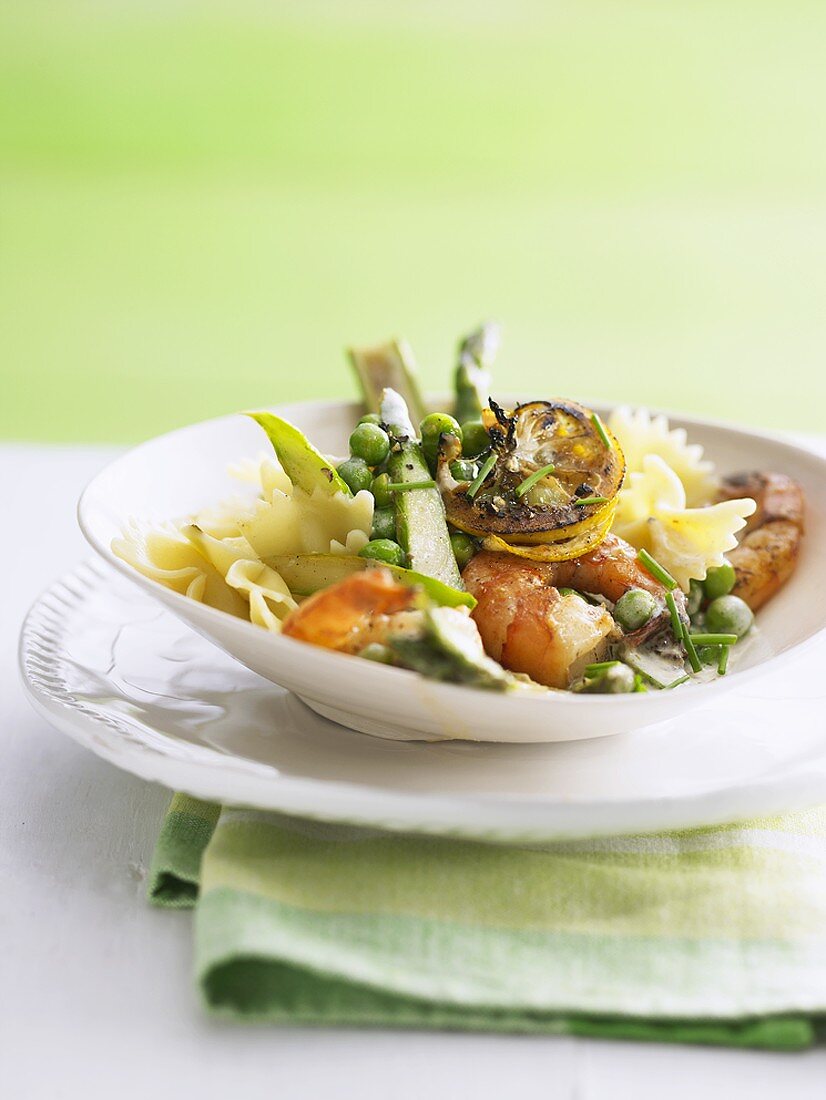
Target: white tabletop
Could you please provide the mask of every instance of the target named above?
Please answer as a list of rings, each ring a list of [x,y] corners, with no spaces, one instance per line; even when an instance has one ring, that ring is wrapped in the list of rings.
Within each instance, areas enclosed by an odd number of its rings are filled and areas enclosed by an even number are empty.
[[[81,487],[113,452],[100,448],[54,448],[0,445],[0,478],[4,500],[4,536],[0,543],[0,571],[4,589],[0,623],[0,744],[0,1094],[13,1100],[34,1098],[192,1096],[203,1099],[262,1095],[299,1100],[442,1098],[569,1097],[581,1100],[716,1098],[823,1097],[826,1077],[826,1050],[788,1055],[557,1038],[232,1026],[208,1022],[200,1011],[191,976],[191,914],[150,909],[144,899],[146,869],[169,793],[106,765],[53,730],[32,712],[21,693],[15,659],[19,623],[37,592],[87,554],[74,522],[74,503]]]

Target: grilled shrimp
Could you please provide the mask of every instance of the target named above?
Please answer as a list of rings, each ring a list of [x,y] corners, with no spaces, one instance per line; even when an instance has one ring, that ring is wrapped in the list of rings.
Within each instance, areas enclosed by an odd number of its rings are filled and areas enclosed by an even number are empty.
[[[414,590],[395,581],[387,570],[376,568],[357,573],[312,595],[286,617],[282,626],[282,634],[322,647],[348,653],[356,653],[373,641],[385,641],[391,632],[409,627],[411,618],[420,618],[420,613],[412,610],[415,598]]]
[[[472,615],[477,624],[486,652],[508,669],[528,674],[536,682],[555,688],[565,688],[587,663],[603,655],[614,633],[614,621],[604,607],[591,605],[575,594],[562,595],[546,577],[547,565],[506,554],[483,551],[474,557],[462,574],[465,585],[478,601]]]
[[[466,586],[478,601],[473,613],[488,654],[513,671],[525,672],[539,683],[565,689],[590,661],[599,660],[620,633],[607,609],[587,603],[577,595],[562,595],[558,590],[561,586],[604,596],[613,602],[633,587],[652,592],[664,610],[641,630],[624,638],[629,644],[638,644],[668,620],[664,587],[641,566],[632,547],[616,536],[608,536],[598,548],[578,558],[556,563],[537,562],[502,553],[482,552],[474,557],[462,575]],[[684,615],[684,597],[675,591],[679,612]]]
[[[651,593],[662,607],[664,617],[668,614],[665,605],[666,588],[644,568],[638,559],[636,549],[619,536],[609,534],[595,549],[577,558],[546,564],[548,583],[600,595],[615,603],[628,591],[634,588],[642,589]],[[678,589],[674,591],[675,599],[681,614],[684,607],[684,598]],[[645,629],[649,634],[659,620],[659,615]]]
[[[757,510],[749,520],[738,546],[727,555],[737,575],[733,593],[745,601],[755,611],[769,600],[790,577],[796,566],[804,529],[805,502],[802,487],[788,476],[776,473],[747,472],[724,478],[719,495],[720,500],[748,496],[757,502]]]

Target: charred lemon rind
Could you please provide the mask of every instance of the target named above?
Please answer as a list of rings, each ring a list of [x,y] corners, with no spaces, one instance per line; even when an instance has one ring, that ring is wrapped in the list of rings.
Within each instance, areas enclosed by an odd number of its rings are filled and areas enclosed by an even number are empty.
[[[534,561],[552,562],[570,560],[581,556],[596,548],[605,538],[610,529],[613,518],[613,509],[611,514],[589,529],[572,538],[529,544],[507,541],[495,535],[489,535],[483,538],[482,545],[484,549],[499,552],[503,552]]]
[[[497,453],[497,463],[475,495],[470,482],[457,482],[446,472],[452,455],[448,452],[440,455],[439,478],[449,520],[455,527],[478,538],[495,538],[510,546],[533,546],[554,543],[578,544],[579,539],[610,528],[626,466],[620,445],[588,408],[573,401],[557,400],[527,402],[507,412],[493,402],[483,418],[491,437],[492,453]],[[551,464],[555,470],[541,480],[542,494],[532,493],[534,500],[521,498],[516,490],[527,477]],[[537,504],[534,498],[543,496],[559,504]],[[577,504],[578,499],[602,498],[589,505]]]
[[[510,527],[493,523],[485,527],[469,522],[463,514],[449,512],[448,517],[452,525],[466,533],[478,538],[484,538],[489,535],[497,537],[504,542],[529,545],[568,540],[588,531],[608,517],[610,526],[618,502],[614,499],[603,505],[595,505],[577,510],[576,520],[553,527],[529,531],[521,529],[516,532]]]

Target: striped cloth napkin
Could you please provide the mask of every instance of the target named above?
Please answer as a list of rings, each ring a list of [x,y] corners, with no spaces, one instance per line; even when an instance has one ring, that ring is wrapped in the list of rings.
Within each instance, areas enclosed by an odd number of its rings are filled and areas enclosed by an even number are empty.
[[[732,827],[556,844],[540,849],[496,846],[458,840],[404,836],[219,807],[176,794],[162,828],[150,873],[150,899],[159,906],[195,907],[196,973],[206,1007],[224,1017],[295,1023],[430,1027],[571,1034],[787,1049],[803,1049],[817,1040],[819,1019],[826,1019],[826,809]]]

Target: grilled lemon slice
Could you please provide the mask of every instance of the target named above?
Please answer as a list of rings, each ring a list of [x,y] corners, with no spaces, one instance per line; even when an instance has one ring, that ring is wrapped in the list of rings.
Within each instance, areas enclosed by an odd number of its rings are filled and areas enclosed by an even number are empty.
[[[491,440],[489,470],[482,482],[457,481],[449,472],[456,445],[446,436],[437,475],[449,520],[455,527],[495,544],[498,548],[550,560],[562,560],[577,556],[601,541],[609,529],[625,469],[623,454],[616,440],[589,409],[575,402],[561,399],[520,404],[510,414],[492,402],[482,417]],[[536,555],[527,553],[532,546],[543,548]]]

